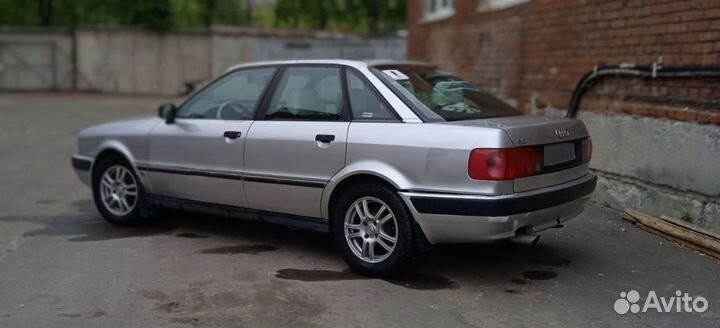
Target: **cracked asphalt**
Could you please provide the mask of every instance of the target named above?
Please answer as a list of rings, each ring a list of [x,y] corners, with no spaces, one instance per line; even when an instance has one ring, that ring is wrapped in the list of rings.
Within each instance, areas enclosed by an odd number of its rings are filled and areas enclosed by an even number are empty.
[[[504,245],[445,245],[424,254],[405,276],[392,280],[371,279],[352,274],[332,248],[329,236],[270,225],[191,214],[170,214],[142,228],[119,228],[105,223],[94,208],[90,191],[75,178],[69,159],[76,147],[76,133],[83,127],[120,118],[155,113],[157,105],[172,99],[86,94],[0,93],[0,327],[337,327],[534,327],[622,327],[720,327],[720,261],[646,233],[622,220],[619,212],[593,205],[563,228],[544,232],[538,246]],[[677,290],[708,299],[709,307],[705,313],[645,313],[618,315],[612,308],[621,291],[638,290],[643,297],[652,289],[660,296],[672,297]]]

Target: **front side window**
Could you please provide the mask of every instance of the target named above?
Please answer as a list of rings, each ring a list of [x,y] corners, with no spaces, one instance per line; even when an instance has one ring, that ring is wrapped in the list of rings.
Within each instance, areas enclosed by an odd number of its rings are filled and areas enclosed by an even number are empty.
[[[495,96],[450,73],[439,70],[432,66],[414,65],[386,65],[375,67],[372,71],[380,78],[400,97],[407,100],[408,104],[426,121],[453,121],[492,118],[497,117],[522,115],[511,106]]]
[[[351,70],[346,70],[346,77],[349,101],[351,110],[354,118],[362,120],[396,120],[396,117],[378,97],[366,82],[355,72]]]
[[[177,114],[177,118],[209,119],[238,120],[253,120],[254,116],[262,94],[277,68],[271,67],[263,68],[245,69],[231,73],[212,84],[193,97],[180,108]]]
[[[333,121],[342,119],[343,99],[340,78],[340,69],[336,67],[289,67],[284,71],[271,99],[265,118],[269,120],[308,120]]]

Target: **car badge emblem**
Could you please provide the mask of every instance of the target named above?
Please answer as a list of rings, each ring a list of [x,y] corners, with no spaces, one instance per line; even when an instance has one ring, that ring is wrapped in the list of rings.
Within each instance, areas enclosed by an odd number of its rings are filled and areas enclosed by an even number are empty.
[[[567,129],[563,128],[557,128],[559,129],[555,129],[554,134],[559,138],[565,138],[570,136],[570,133]]]

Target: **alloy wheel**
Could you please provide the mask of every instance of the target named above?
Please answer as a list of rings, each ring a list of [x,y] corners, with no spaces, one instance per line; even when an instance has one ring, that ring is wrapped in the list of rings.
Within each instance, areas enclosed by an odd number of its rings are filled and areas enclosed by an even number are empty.
[[[362,197],[351,204],[346,213],[344,223],[344,232],[345,238],[352,252],[359,258],[368,263],[378,263],[383,261],[389,257],[396,248],[398,237],[398,231],[397,222],[394,214],[387,204],[378,198],[372,197]]]
[[[115,165],[108,168],[103,174],[100,180],[100,190],[102,202],[106,209],[115,216],[124,216],[131,212],[136,205],[138,198],[138,187],[134,177],[130,171],[125,167],[121,165]]]

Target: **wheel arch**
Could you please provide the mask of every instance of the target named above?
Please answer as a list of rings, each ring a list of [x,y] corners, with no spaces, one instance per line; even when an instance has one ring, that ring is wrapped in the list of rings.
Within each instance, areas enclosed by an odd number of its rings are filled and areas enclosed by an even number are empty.
[[[128,148],[118,141],[111,140],[103,143],[98,147],[96,152],[97,154],[94,158],[90,169],[91,175],[91,183],[94,181],[96,165],[98,163],[103,159],[109,156],[117,156],[126,160],[129,164],[131,169],[139,179],[139,182],[143,184],[143,187],[149,190],[148,182],[144,175],[141,175],[135,164],[134,158]]]
[[[367,163],[357,163],[346,167],[335,175],[328,183],[325,187],[321,200],[321,213],[323,220],[329,221],[333,201],[348,187],[354,184],[366,181],[374,181],[385,184],[396,190],[408,189],[410,184],[407,178],[398,170],[384,163],[372,162]]]
[[[385,185],[396,191],[406,190],[411,187],[410,182],[398,171],[388,167],[384,167],[389,169],[380,172],[391,174],[383,174],[374,170],[367,170],[347,171],[346,174],[337,174],[326,187],[322,197],[323,201],[322,209],[323,213],[323,218],[328,224],[330,232],[334,232],[332,219],[330,221],[330,213],[332,213],[332,207],[342,193],[358,183],[365,183],[370,181]],[[422,228],[418,223],[411,209],[408,212],[412,225],[413,236],[415,251],[423,252],[428,250],[431,246]],[[407,202],[401,195],[398,200],[405,203],[404,205],[408,206]]]
[[[338,184],[333,190],[329,198],[328,203],[327,212],[328,210],[328,220],[329,218],[330,210],[333,205],[338,197],[348,188],[360,183],[369,182],[373,182],[387,185],[397,189],[395,186],[386,180],[376,175],[364,173],[359,173],[347,177],[338,183]]]
[[[129,161],[126,155],[124,154],[120,151],[114,148],[108,148],[99,152],[98,154],[93,161],[91,168],[91,173],[92,171],[93,176],[98,172],[94,171],[96,170],[96,164],[100,162],[106,158],[113,156],[116,156],[124,159]]]

